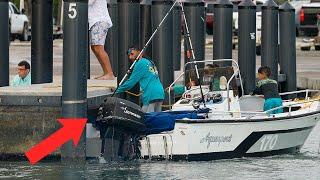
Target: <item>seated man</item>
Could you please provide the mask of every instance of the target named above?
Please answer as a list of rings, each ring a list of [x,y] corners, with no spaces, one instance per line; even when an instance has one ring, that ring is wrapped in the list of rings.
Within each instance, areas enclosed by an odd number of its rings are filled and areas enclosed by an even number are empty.
[[[27,86],[31,85],[31,79],[30,64],[26,61],[22,61],[18,63],[17,71],[18,75],[16,75],[11,83],[11,86],[17,87],[20,86]]]

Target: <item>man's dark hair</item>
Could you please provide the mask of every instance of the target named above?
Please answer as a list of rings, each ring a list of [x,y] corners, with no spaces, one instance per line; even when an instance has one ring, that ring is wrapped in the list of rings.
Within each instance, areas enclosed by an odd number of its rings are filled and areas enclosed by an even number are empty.
[[[26,61],[22,61],[18,63],[18,66],[23,66],[27,69],[30,69],[30,64]]]
[[[263,74],[263,73],[266,74],[267,77],[270,77],[271,73],[271,71],[270,67],[266,66],[263,66],[258,69],[258,73]]]
[[[211,68],[216,68],[220,66],[216,64],[215,64],[206,64],[206,67]]]

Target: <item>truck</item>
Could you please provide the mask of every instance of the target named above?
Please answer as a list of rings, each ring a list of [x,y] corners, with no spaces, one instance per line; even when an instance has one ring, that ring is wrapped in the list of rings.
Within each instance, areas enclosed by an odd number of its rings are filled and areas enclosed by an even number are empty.
[[[21,40],[22,41],[26,41],[30,40],[29,23],[28,17],[24,14],[24,10],[23,10],[20,12],[16,6],[13,3],[9,2],[9,25],[10,39],[13,40],[17,38]]]
[[[306,0],[300,1],[297,0],[292,2],[293,7],[296,9],[296,27],[297,35],[315,36],[318,34],[317,19],[317,14],[320,14],[320,0],[310,0],[304,1]]]

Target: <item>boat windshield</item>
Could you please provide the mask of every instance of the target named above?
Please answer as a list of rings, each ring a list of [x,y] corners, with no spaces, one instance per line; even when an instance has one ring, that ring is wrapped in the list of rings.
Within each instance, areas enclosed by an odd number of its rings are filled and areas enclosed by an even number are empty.
[[[232,77],[234,73],[234,70],[232,66],[222,67],[214,67],[212,68],[207,66],[203,68],[199,68],[199,72],[200,78],[202,85],[206,85],[210,87],[210,91],[219,91],[224,90],[226,89],[221,89],[221,79],[225,78],[228,82]],[[191,84],[197,87],[198,83],[195,69],[187,69],[185,75],[185,84],[187,88],[189,88]],[[230,84],[230,90],[233,90],[235,95],[238,95],[238,89],[235,78],[233,78]]]

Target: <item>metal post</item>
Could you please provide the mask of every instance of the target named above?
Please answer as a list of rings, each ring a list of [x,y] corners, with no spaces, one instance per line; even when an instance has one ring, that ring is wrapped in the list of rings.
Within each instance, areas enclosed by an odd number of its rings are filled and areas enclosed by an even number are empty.
[[[32,84],[51,83],[53,80],[53,33],[52,26],[53,28],[52,15],[52,8],[53,0],[32,0],[32,31],[31,54],[31,78]]]
[[[262,66],[269,66],[271,69],[271,78],[275,80],[278,80],[278,5],[272,0],[268,0],[267,2],[262,5],[262,45],[261,62]]]
[[[64,34],[63,55],[63,69],[62,104],[62,118],[87,118],[87,67],[86,60],[88,49],[88,1],[82,0],[64,0],[64,23],[63,30]],[[85,159],[85,130],[76,149],[70,141],[61,148],[63,158],[76,158]]]
[[[256,72],[256,5],[250,0],[243,0],[238,6],[239,19],[238,23],[239,31],[238,30],[239,46],[238,56],[240,71],[245,83],[244,88],[245,94],[249,94],[255,87]]]
[[[202,0],[199,0],[195,1],[188,1],[184,3],[184,8],[186,17],[186,21],[187,21],[190,33],[191,41],[192,42],[195,55],[195,59],[196,61],[205,59],[205,34],[206,30],[205,25],[205,5],[203,1]],[[189,43],[187,37],[184,38],[184,43],[185,51],[190,50]],[[189,62],[190,60],[190,56],[188,59],[188,55],[185,55],[185,62]],[[203,68],[203,64],[198,64],[199,68]]]
[[[181,6],[178,4],[176,4],[173,10],[173,62],[174,70],[180,70],[181,68],[181,29],[182,31],[181,24],[182,21],[181,16]]]
[[[9,17],[8,0],[0,0],[0,48],[0,87],[9,85],[9,44],[10,40],[9,35]]]
[[[159,71],[159,75],[164,87],[169,87],[174,80],[173,63],[172,58],[173,60],[173,55],[172,51],[173,47],[172,40],[173,42],[173,14],[174,13],[170,12],[166,20],[158,31],[154,38],[152,42],[152,59],[157,65]],[[159,0],[155,1],[152,1],[152,27],[154,31],[167,13],[172,5],[173,5],[173,1],[169,0]]]
[[[131,64],[128,59],[127,51],[129,47],[133,45],[138,46],[140,38],[139,34],[140,6],[140,0],[118,0],[118,19],[119,17],[118,32],[119,36],[118,43],[118,74],[117,78],[119,83],[125,75]],[[127,94],[127,99],[135,103],[139,102],[139,97],[135,97]],[[139,89],[138,85],[129,91],[137,94],[139,93]]]
[[[279,50],[280,58],[279,56],[280,69],[280,73],[286,75],[286,81],[282,83],[282,90],[286,92],[292,91],[296,91],[297,89],[297,85],[296,81],[297,77],[296,72],[296,42],[295,19],[295,9],[291,5],[289,2],[286,2],[280,6],[279,11],[279,17],[280,23],[279,21],[280,29],[280,43]],[[294,95],[290,95],[289,98],[295,98],[296,96]]]
[[[89,50],[91,49],[89,40],[90,38],[89,39],[90,35],[90,31],[88,30],[88,36],[87,36],[88,38],[87,43],[88,41],[87,58],[86,56],[87,62],[86,60],[87,66],[87,71],[86,69],[87,73],[87,79],[90,79],[91,75],[91,65],[90,67],[91,62],[90,57],[91,59],[90,54],[91,51]],[[89,29],[89,23],[88,25],[88,29]]]
[[[213,59],[232,59],[232,25],[233,17],[232,19],[233,11],[233,4],[228,0],[218,0],[216,4],[214,4],[214,15],[213,36]],[[220,65],[225,66],[231,66],[231,62],[227,62],[223,63],[219,63]]]
[[[151,8],[152,0],[142,0],[140,4],[140,11],[141,9],[140,16],[141,20],[140,25],[141,35],[140,48],[141,48],[145,45],[152,34],[151,15]],[[152,56],[152,45],[150,44],[146,49],[144,55],[151,58]]]
[[[118,10],[117,1],[115,0],[110,0],[110,2],[108,2],[108,10],[110,17],[112,21],[113,26],[109,29],[106,40],[105,45],[105,49],[109,56],[113,72],[116,74],[118,73]]]

